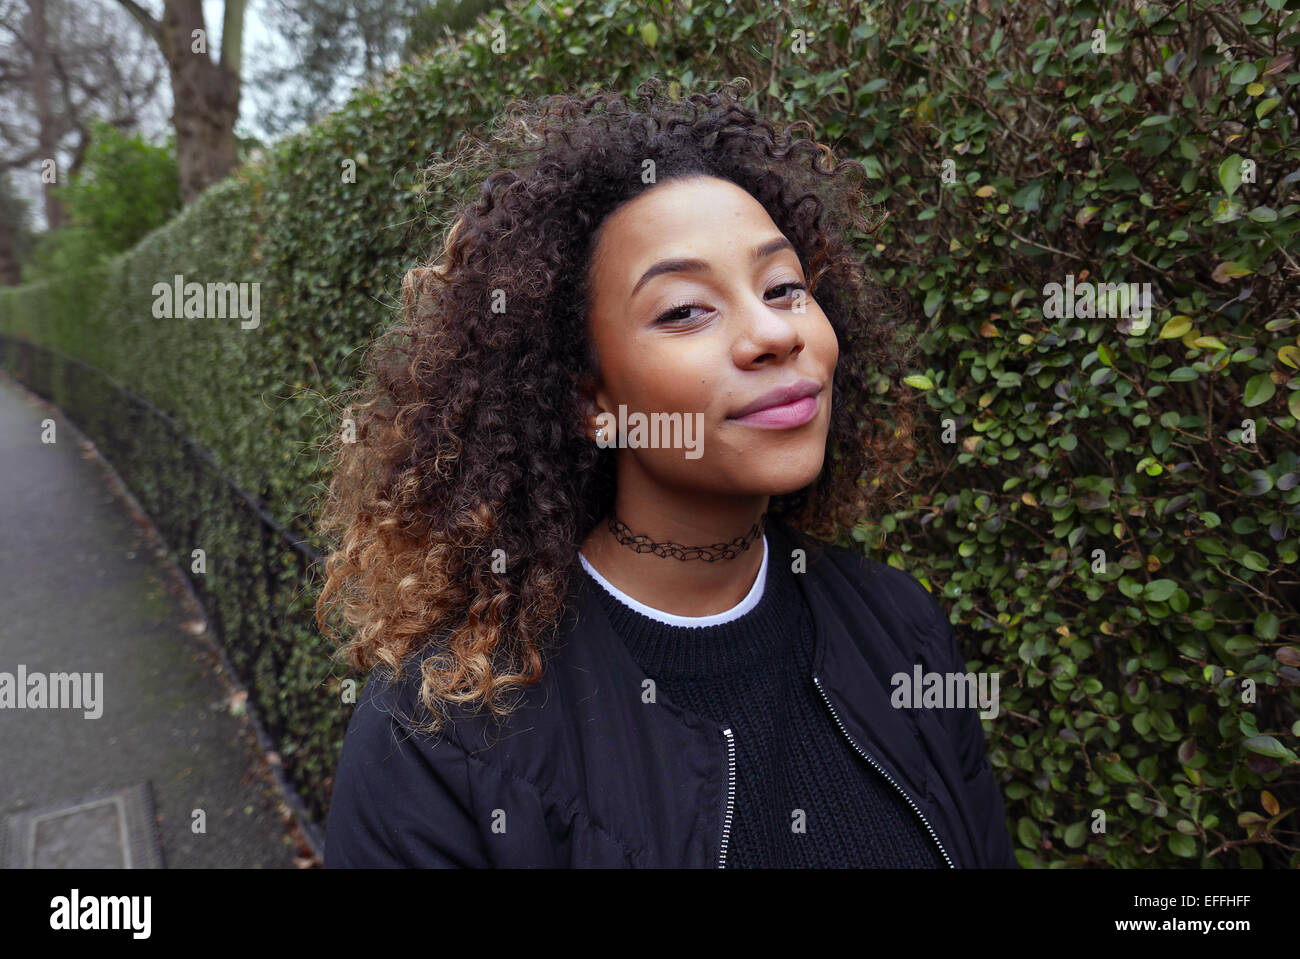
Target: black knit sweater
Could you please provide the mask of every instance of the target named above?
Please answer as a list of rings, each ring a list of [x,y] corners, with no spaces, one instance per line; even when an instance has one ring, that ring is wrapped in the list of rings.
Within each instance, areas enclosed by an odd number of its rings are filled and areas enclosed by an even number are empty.
[[[790,565],[790,545],[770,526],[766,533],[769,551],[762,597],[754,608],[727,623],[700,627],[670,625],[645,616],[603,588],[597,590],[612,625],[642,669],[656,684],[656,694],[732,730],[735,747],[735,795],[726,864],[727,868],[939,868],[947,865],[918,815],[891,783],[858,753],[835,723],[812,678],[814,623]]]

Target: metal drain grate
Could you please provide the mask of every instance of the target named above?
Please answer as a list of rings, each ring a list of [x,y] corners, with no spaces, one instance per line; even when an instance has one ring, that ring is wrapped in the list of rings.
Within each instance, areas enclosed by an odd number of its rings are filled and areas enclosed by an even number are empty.
[[[7,817],[0,838],[0,868],[164,868],[150,788],[147,781],[109,793],[22,811]]]

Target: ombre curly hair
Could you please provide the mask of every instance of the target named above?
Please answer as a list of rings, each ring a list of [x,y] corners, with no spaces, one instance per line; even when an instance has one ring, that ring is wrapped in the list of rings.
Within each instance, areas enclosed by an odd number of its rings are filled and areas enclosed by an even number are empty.
[[[851,243],[880,227],[865,220],[861,163],[836,160],[828,147],[792,134],[812,126],[800,121],[781,130],[741,102],[749,82],[739,77],[710,93],[673,98],[657,78],[641,84],[633,101],[612,92],[511,102],[486,140],[463,136],[451,158],[426,170],[430,182],[463,175],[481,186],[476,200],[459,203],[442,250],[403,279],[403,319],[369,345],[359,385],[335,400],[355,433],[325,443],[332,478],[322,501],[321,528],[332,544],[316,609],[317,624],[330,635],[325,614],[338,608],[355,631],[335,652],[356,671],[400,671],[421,652],[420,703],[431,714],[430,732],[450,719],[450,705],[508,716],[504,695],[540,680],[545,650],[562,617],[581,542],[615,502],[615,454],[588,439],[580,381],[601,375],[587,331],[592,237],[617,207],[673,177],[704,174],[731,181],[751,193],[795,247],[815,298],[837,334],[839,349],[824,470],[803,490],[772,497],[768,512],[806,536],[837,540],[898,492],[915,453],[912,392],[897,387],[915,342],[906,322],[907,297],[867,282]],[[654,161],[655,183],[642,182],[647,159]],[[509,310],[493,311],[503,292]]]

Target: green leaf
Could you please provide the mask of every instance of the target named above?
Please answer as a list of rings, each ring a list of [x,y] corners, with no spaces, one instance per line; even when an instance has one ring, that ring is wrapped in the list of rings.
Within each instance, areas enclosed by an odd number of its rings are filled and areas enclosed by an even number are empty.
[[[1112,426],[1105,430],[1102,437],[1104,442],[1107,447],[1113,450],[1120,450],[1125,448],[1130,442],[1130,435],[1126,430],[1118,426]]]
[[[1259,553],[1254,551],[1249,551],[1243,555],[1239,561],[1241,565],[1256,572],[1264,572],[1268,570],[1269,566],[1266,558]]]
[[[1038,179],[1027,184],[1014,194],[1012,198],[1012,204],[1029,212],[1036,212],[1040,207],[1040,199],[1044,186],[1044,180]]]
[[[1238,154],[1232,154],[1220,163],[1218,171],[1218,176],[1221,184],[1229,197],[1233,195],[1241,184],[1241,174],[1242,156]]]
[[[1100,185],[1103,190],[1129,191],[1135,191],[1140,189],[1141,184],[1133,170],[1123,164],[1116,164],[1111,170],[1108,179]]]
[[[1197,855],[1196,842],[1194,838],[1179,832],[1169,833],[1169,848],[1174,854],[1183,858],[1191,858]]]
[[[1258,643],[1251,637],[1242,635],[1233,637],[1224,642],[1224,649],[1233,656],[1244,657],[1254,654],[1258,647]]]
[[[1156,579],[1146,584],[1143,592],[1145,599],[1162,602],[1170,598],[1178,587],[1178,583],[1171,579]]]
[[[1087,836],[1087,822],[1080,821],[1072,824],[1066,828],[1064,836],[1066,845],[1071,848],[1080,848],[1085,844]]]
[[[1136,775],[1130,767],[1122,759],[1107,764],[1104,768],[1107,773],[1110,777],[1118,782],[1125,783],[1133,782],[1137,779]]]
[[[1254,81],[1258,75],[1258,69],[1253,63],[1245,62],[1237,65],[1233,70],[1230,77],[1232,83],[1239,85],[1243,85],[1248,84]]]
[[[1250,407],[1258,406],[1270,399],[1275,394],[1276,387],[1270,375],[1266,373],[1260,373],[1250,378],[1246,385],[1243,396],[1243,402],[1245,406]]]
[[[1256,617],[1254,631],[1257,638],[1266,641],[1275,640],[1279,634],[1279,619],[1273,612],[1265,612]]]
[[[1276,759],[1289,761],[1293,761],[1297,758],[1294,753],[1274,737],[1270,736],[1256,736],[1245,740],[1243,744],[1244,748],[1254,753]]]
[[[931,390],[934,386],[933,382],[926,374],[913,374],[905,377],[903,382],[908,385],[921,390]]]
[[[1187,611],[1190,605],[1190,597],[1180,586],[1169,599],[1170,608],[1175,612],[1180,613]]]

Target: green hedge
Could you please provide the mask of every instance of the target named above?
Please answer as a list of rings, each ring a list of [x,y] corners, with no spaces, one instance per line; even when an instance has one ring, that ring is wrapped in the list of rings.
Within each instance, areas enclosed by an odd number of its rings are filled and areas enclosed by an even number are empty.
[[[967,654],[987,669],[1001,669],[1004,717],[994,729],[993,763],[1005,771],[1022,863],[1296,865],[1297,760],[1300,510],[1297,245],[1300,154],[1293,89],[1300,13],[1261,3],[1220,5],[1188,22],[1188,5],[1106,6],[1105,36],[1093,38],[1096,10],[1082,3],[1053,19],[1019,6],[1005,28],[992,22],[969,37],[939,27],[941,11],[899,4],[893,31],[862,36],[873,77],[857,93],[874,126],[856,142],[872,161],[896,228],[878,238],[876,263],[888,282],[911,289],[927,318],[925,369],[913,376],[932,408],[928,468],[910,505],[863,534],[900,565],[924,570],[964,630]],[[1136,318],[1053,318],[1045,294],[1070,276],[1093,283],[1150,283],[1153,304],[1148,323]],[[1203,39],[1212,24],[1231,44],[1231,62]],[[1243,161],[1254,161],[1253,183],[1243,182]]]
[[[1296,182],[1300,181],[1294,86],[1300,3],[1054,5],[948,2],[790,4],[666,2],[634,10],[620,3],[542,5],[516,0],[461,41],[401,69],[305,134],[282,143],[98,273],[0,293],[0,326],[88,361],[168,411],[284,524],[308,529],[323,479],[313,448],[335,424],[326,398],[349,384],[367,340],[391,321],[403,272],[430,251],[452,196],[423,189],[422,165],[513,98],[607,86],[627,91],[654,73],[694,90],[739,75],[756,81],[755,105],[781,120],[810,119],[823,142],[868,164],[877,201],[893,215],[862,249],[882,280],[914,295],[924,359],[909,381],[930,403],[915,491],[895,512],[854,533],[872,554],[913,571],[944,599],[973,669],[1002,670],[1002,715],[984,724],[1023,865],[1300,865],[1294,810],[1300,803],[1297,571],[1300,529]],[[305,795],[328,793],[342,707],[321,640],[294,620],[295,668],[279,682],[318,689],[319,714],[291,716],[304,761],[293,776]],[[151,288],[177,273],[197,282],[260,281],[262,324],[154,319]],[[1043,308],[1049,284],[1150,282],[1154,304],[1147,327],[1122,318],[1049,319]],[[501,24],[505,51],[494,52],[491,25]]]

